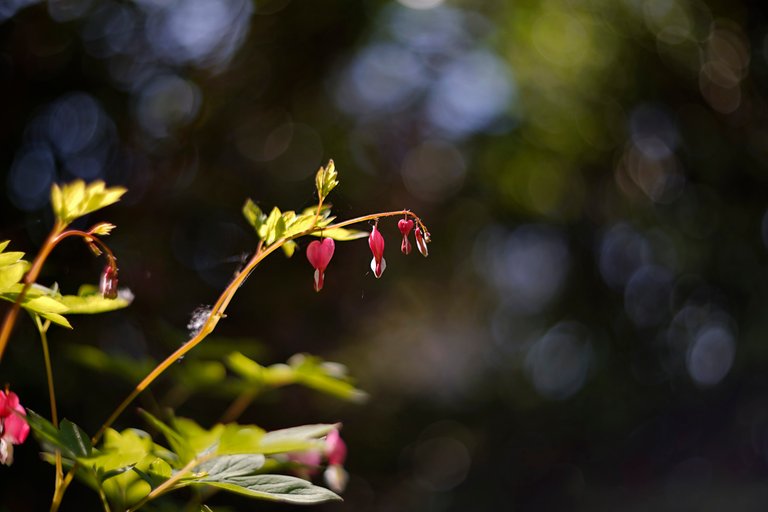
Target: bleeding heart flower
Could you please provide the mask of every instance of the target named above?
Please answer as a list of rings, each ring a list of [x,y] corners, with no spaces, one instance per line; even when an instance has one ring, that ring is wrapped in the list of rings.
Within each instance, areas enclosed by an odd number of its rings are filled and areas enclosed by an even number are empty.
[[[0,463],[7,465],[13,464],[13,445],[20,444],[24,442],[28,436],[30,428],[27,422],[24,418],[27,415],[25,409],[20,405],[18,397],[15,393],[8,391],[7,393],[0,391],[0,437]]]
[[[376,278],[380,278],[386,267],[386,262],[383,256],[385,245],[384,238],[378,230],[375,224],[369,237],[369,246],[373,254],[373,258],[371,261],[371,268]]]
[[[403,236],[403,239],[401,245],[401,252],[407,255],[412,251],[412,246],[409,240],[408,236],[414,226],[413,220],[407,219],[401,219],[398,223],[398,227]]]
[[[335,251],[335,243],[333,239],[329,238],[325,238],[319,241],[314,241],[310,243],[307,249],[307,258],[315,270],[314,277],[314,289],[318,292],[322,289],[324,282],[324,273]]]
[[[414,231],[416,242],[417,248],[424,257],[428,257],[428,253],[427,242],[429,238],[429,235],[423,236],[421,229],[417,226]]]

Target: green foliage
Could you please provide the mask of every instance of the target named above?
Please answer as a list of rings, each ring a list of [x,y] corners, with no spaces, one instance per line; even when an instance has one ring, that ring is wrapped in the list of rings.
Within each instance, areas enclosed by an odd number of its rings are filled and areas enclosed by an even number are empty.
[[[219,424],[208,430],[189,419],[171,417],[169,424],[142,410],[146,420],[166,438],[170,449],[154,442],[149,434],[139,429],[107,430],[100,448],[93,448],[88,437],[75,423],[63,420],[59,429],[33,411],[28,411],[28,420],[34,434],[46,451],[45,459],[53,463],[55,451],[59,451],[66,467],[77,465],[76,475],[87,484],[103,493],[113,510],[124,510],[137,506],[166,493],[189,486],[213,487],[253,498],[300,504],[308,504],[341,499],[333,492],[296,477],[263,473],[267,458],[305,450],[318,450],[322,448],[322,439],[335,425],[310,425],[269,432],[253,425]],[[276,458],[269,467],[280,467]]]
[[[68,308],[66,312],[69,314],[94,314],[112,311],[125,308],[131,304],[133,298],[128,294],[122,294],[114,299],[110,299],[103,297],[97,286],[89,285],[82,285],[78,290],[77,295],[64,295],[59,297],[59,301]]]
[[[342,399],[357,402],[365,401],[368,395],[363,391],[356,388],[350,381],[346,367],[338,363],[325,362],[321,358],[304,354],[298,354],[292,357],[287,364],[277,364],[265,367],[236,351],[225,360],[229,368],[252,386],[258,389],[262,388],[277,387],[293,384],[299,384]]]
[[[15,303],[24,287],[21,281],[30,266],[29,262],[23,260],[24,252],[3,252],[11,241],[7,240],[0,243],[0,299]],[[54,292],[44,287],[33,286],[28,289],[21,303],[21,307],[50,321],[68,328],[72,328],[70,324],[61,314],[68,311],[68,307],[52,296]]]
[[[78,218],[117,202],[126,191],[124,187],[106,187],[104,181],[96,181],[86,185],[83,180],[77,180],[61,187],[54,183],[51,192],[51,203],[54,213],[59,221],[66,225]]]
[[[130,304],[131,300],[126,297],[119,297],[115,299],[105,299],[94,285],[82,285],[76,296],[63,296],[55,289],[33,284],[26,291],[20,305],[24,309],[54,323],[69,328],[73,328],[63,314],[88,314],[105,312],[124,308]],[[15,303],[25,286],[21,281],[30,266],[28,262],[23,260],[24,252],[4,252],[10,241],[0,242],[0,299]]]
[[[339,241],[348,241],[366,237],[366,232],[341,228],[322,229],[332,223],[335,219],[331,214],[330,206],[323,203],[328,195],[338,184],[338,175],[332,159],[326,167],[321,167],[316,176],[315,181],[318,194],[318,205],[304,210],[301,214],[291,211],[281,212],[280,208],[274,207],[268,216],[251,199],[247,199],[242,210],[244,216],[254,229],[261,242],[267,247],[279,240],[285,239],[282,249],[289,258],[295,251],[296,243],[293,239],[308,234],[330,238]]]
[[[339,184],[337,172],[333,160],[330,160],[326,167],[321,167],[316,174],[315,181],[316,188],[318,195],[319,203],[323,203],[325,199],[335,187]]]

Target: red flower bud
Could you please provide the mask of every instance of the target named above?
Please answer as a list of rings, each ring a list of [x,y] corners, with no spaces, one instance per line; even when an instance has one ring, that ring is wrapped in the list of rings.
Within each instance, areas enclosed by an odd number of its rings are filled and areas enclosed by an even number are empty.
[[[318,292],[322,289],[324,282],[324,272],[328,265],[335,251],[335,243],[333,239],[329,238],[325,238],[320,241],[314,241],[310,243],[307,249],[307,258],[311,265],[315,268],[314,279],[314,289]]]
[[[104,298],[111,299],[117,298],[118,292],[118,279],[117,275],[118,271],[117,267],[112,264],[108,264],[103,269],[100,280],[100,291]]]
[[[429,239],[429,234],[423,237],[421,229],[417,226],[414,233],[416,241],[417,248],[424,257],[428,257],[428,252],[427,243]]]
[[[376,278],[380,278],[386,267],[386,262],[383,256],[385,245],[384,238],[378,230],[375,224],[369,237],[369,246],[373,254],[373,258],[371,261],[371,268]]]

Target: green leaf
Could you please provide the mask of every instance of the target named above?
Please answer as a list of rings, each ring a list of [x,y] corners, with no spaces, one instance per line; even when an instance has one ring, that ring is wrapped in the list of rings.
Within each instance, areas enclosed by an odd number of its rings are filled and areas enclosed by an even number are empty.
[[[283,236],[285,229],[285,222],[278,207],[274,207],[264,224],[262,228],[263,234],[262,238],[267,246],[270,245]]]
[[[183,466],[193,459],[197,456],[197,452],[192,446],[191,441],[175,429],[161,421],[147,411],[140,409],[139,412],[150,425],[155,428],[163,434],[168,442],[172,450],[179,457],[179,466]]]
[[[59,220],[65,224],[69,224],[76,219],[92,212],[110,205],[118,201],[127,190],[122,187],[116,187],[106,188],[104,181],[96,181],[86,185],[83,180],[77,180],[71,183],[61,186],[54,184],[51,191],[51,202],[54,213]]]
[[[78,426],[65,418],[60,425],[60,437],[62,441],[69,449],[75,457],[90,457],[92,450],[92,445],[89,436]]]
[[[326,167],[321,167],[316,174],[315,180],[316,188],[318,193],[319,201],[322,203],[329,194],[339,183],[337,177],[338,177],[333,160],[330,160]]]
[[[356,230],[352,230],[344,228],[334,228],[332,229],[323,230],[310,233],[314,236],[329,238],[339,241],[350,241],[367,237],[369,233],[365,231]]]
[[[239,425],[234,423],[225,426],[221,435],[217,449],[217,454],[227,455],[234,454],[251,454],[258,453],[265,433],[264,429],[251,425]]]
[[[267,217],[262,211],[251,199],[247,199],[242,210],[243,214],[248,222],[252,225],[256,232],[262,239],[261,230],[267,218]]]
[[[304,505],[341,500],[339,496],[327,489],[315,485],[303,479],[284,475],[254,474],[262,466],[250,456],[234,456],[220,457],[211,461],[212,465],[207,467],[208,475],[198,480],[188,483],[194,486],[207,485],[250,497],[267,500]]]
[[[263,374],[266,368],[239,352],[235,352],[227,356],[226,363],[231,370],[250,382],[257,383],[263,383]]]
[[[124,308],[130,305],[133,299],[132,293],[120,293],[116,299],[107,299],[99,292],[98,288],[92,285],[84,285],[80,287],[77,295],[63,295],[57,299],[68,308],[67,314],[94,314],[112,311]]]
[[[258,451],[267,455],[272,454],[307,450],[312,449],[322,448],[322,443],[319,439],[326,435],[338,426],[333,424],[313,424],[289,428],[268,432],[263,436],[260,442]]]
[[[11,288],[15,284],[19,283],[29,267],[28,262],[18,262],[0,267],[0,291],[5,291]]]
[[[347,380],[347,368],[337,363],[328,363],[317,357],[302,354],[298,354],[289,359],[289,364],[294,370],[296,382],[321,392],[343,399],[359,403],[367,400],[368,396],[364,391],[358,389]]]

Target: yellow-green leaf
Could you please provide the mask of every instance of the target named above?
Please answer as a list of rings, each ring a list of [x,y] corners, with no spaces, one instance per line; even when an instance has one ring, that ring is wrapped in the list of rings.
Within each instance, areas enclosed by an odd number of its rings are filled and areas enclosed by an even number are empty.
[[[338,177],[333,160],[330,160],[326,167],[321,167],[316,174],[315,181],[316,187],[318,194],[319,201],[322,202],[339,183],[337,177]]]
[[[339,241],[349,241],[367,237],[369,233],[364,231],[356,230],[351,230],[343,228],[334,228],[313,232],[312,235],[320,237],[329,238]]]
[[[114,187],[106,188],[104,181],[96,181],[87,185],[83,180],[78,180],[62,186],[54,184],[51,191],[51,202],[54,213],[61,222],[68,224],[82,216],[117,202],[126,191],[124,187]]]

